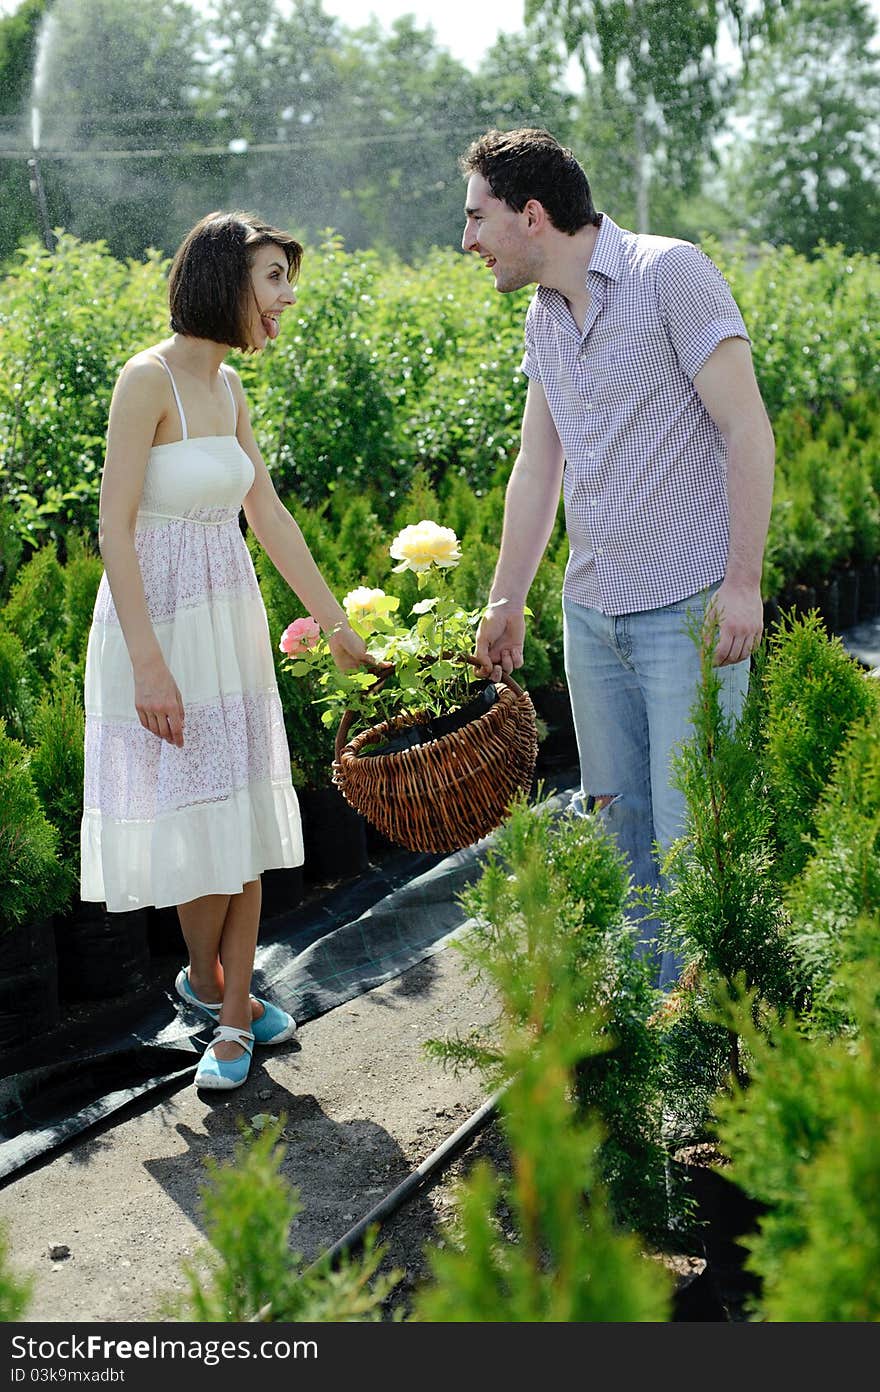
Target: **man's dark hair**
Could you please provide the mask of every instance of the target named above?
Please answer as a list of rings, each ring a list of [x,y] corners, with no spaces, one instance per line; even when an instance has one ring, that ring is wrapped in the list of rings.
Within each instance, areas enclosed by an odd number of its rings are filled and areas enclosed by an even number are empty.
[[[541,202],[557,230],[572,235],[586,225],[599,225],[599,216],[594,207],[587,175],[570,150],[564,147],[546,130],[537,128],[523,128],[504,132],[492,129],[471,143],[459,162],[465,177],[475,173],[485,179],[495,197],[520,213],[531,198]]]
[[[169,301],[172,330],[177,333],[206,339],[247,351],[250,347],[247,330],[248,310],[252,293],[250,270],[256,250],[267,244],[277,245],[287,260],[287,279],[292,282],[298,274],[303,253],[303,247],[290,235],[265,223],[249,212],[215,212],[206,215],[187,235],[175,254],[169,274]]]

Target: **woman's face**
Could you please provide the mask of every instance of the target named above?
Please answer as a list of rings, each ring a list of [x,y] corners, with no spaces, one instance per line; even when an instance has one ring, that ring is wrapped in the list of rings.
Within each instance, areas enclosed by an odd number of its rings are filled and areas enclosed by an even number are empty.
[[[277,337],[280,315],[284,309],[296,302],[295,293],[287,278],[288,268],[287,258],[282,248],[272,242],[259,247],[254,254],[250,269],[252,292],[248,322],[248,334],[250,345],[257,350],[264,349],[269,340]]]

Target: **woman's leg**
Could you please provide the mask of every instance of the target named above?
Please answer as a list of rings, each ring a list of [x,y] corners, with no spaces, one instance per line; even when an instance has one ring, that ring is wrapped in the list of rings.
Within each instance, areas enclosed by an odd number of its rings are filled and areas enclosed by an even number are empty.
[[[253,1017],[262,1015],[264,1009],[249,997],[260,918],[261,900],[261,882],[257,879],[246,884],[239,894],[205,896],[178,906],[178,914],[190,957],[190,985],[200,1000],[222,1002],[219,1023],[249,1030]],[[240,1045],[225,1041],[215,1046],[216,1058],[230,1060],[240,1056],[243,1051]]]
[[[239,894],[230,897],[220,940],[219,951],[224,980],[223,1003],[219,1019],[221,1024],[250,1029],[253,1016],[263,1014],[263,1008],[250,998],[250,990],[260,921],[261,901],[261,883],[259,879],[247,883]],[[242,1050],[231,1044],[232,1053],[228,1055],[220,1052],[220,1045],[215,1051],[218,1057],[236,1057]]]
[[[215,894],[204,896],[177,906],[178,916],[188,951],[190,964],[189,977],[191,987],[198,999],[211,1003],[221,1002],[224,997],[224,973],[220,958],[220,944],[225,920],[232,896]]]

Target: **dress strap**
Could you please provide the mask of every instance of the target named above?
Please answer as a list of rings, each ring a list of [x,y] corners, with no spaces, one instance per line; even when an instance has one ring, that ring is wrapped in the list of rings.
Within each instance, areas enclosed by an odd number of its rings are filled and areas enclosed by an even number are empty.
[[[182,432],[182,440],[188,440],[188,433],[186,420],[178,390],[173,374],[167,362],[159,353],[152,354],[162,365],[167,373],[171,383],[179,415]]]
[[[233,429],[232,434],[235,435],[237,430],[237,421],[238,411],[236,402],[225,366],[221,364],[220,370],[227,388],[232,406],[233,414]]]

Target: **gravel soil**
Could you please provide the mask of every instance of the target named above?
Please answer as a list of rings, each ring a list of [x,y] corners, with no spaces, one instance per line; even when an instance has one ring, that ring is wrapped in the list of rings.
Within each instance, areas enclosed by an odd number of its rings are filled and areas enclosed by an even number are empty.
[[[388,983],[300,1027],[298,1042],[258,1051],[247,1084],[228,1094],[201,1095],[190,1085],[137,1105],[11,1179],[0,1192],[0,1221],[8,1231],[14,1271],[33,1277],[33,1293],[25,1319],[30,1322],[132,1322],[158,1319],[165,1298],[186,1289],[181,1264],[207,1246],[198,1203],[206,1159],[230,1161],[241,1122],[260,1114],[287,1115],[284,1174],[299,1190],[304,1209],[292,1226],[291,1245],[308,1262],[342,1236],[459,1127],[485,1100],[477,1075],[455,1076],[423,1052],[423,1040],[465,1033],[496,1015],[495,1001],[469,979],[459,953],[449,946]],[[388,1263],[405,1273],[385,1315],[408,1308],[409,1296],[425,1270],[425,1242],[441,1238],[440,1224],[454,1212],[453,1181],[481,1154],[505,1164],[504,1142],[490,1123],[435,1182],[428,1184],[382,1228]]]

